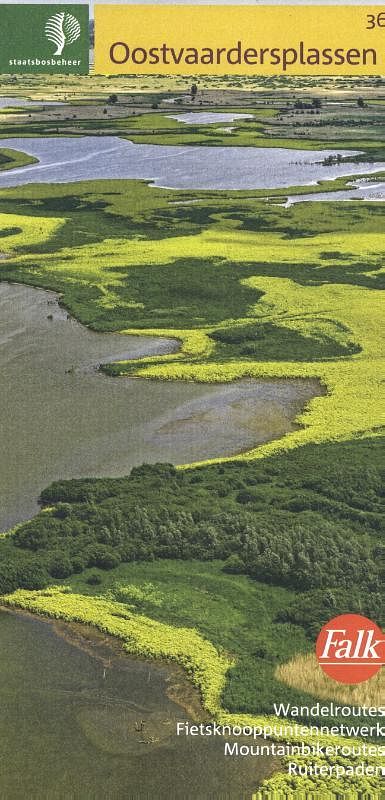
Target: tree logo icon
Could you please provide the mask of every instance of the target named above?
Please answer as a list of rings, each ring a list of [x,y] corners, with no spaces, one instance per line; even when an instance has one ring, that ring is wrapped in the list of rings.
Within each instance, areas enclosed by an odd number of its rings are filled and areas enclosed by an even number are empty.
[[[63,11],[55,14],[48,19],[45,26],[45,34],[47,39],[53,43],[56,47],[55,55],[61,55],[65,46],[73,43],[79,39],[81,31],[80,23],[74,15],[68,12]]]

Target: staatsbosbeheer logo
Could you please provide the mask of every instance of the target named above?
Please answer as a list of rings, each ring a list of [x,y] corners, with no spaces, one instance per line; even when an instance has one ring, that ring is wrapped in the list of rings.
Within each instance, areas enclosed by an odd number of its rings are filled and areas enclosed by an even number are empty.
[[[77,18],[71,13],[62,11],[51,16],[48,20],[45,26],[45,37],[57,47],[53,55],[62,55],[64,47],[72,44],[79,39],[81,32],[81,27]]]
[[[316,644],[316,653],[318,661],[325,674],[339,682],[347,684],[357,684],[365,681],[374,676],[385,663],[385,636],[379,626],[367,617],[354,614],[345,614],[336,617],[324,625],[318,636]]]
[[[1,5],[0,18],[0,73],[23,74],[89,74],[89,49],[90,45],[89,22],[89,5],[79,3],[67,4],[40,4],[17,3]]]

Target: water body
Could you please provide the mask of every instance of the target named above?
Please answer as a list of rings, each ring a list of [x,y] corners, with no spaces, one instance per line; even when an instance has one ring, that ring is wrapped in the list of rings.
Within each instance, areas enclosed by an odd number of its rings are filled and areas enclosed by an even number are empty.
[[[15,97],[2,96],[0,99],[0,108],[6,108],[10,107],[14,108],[27,107],[42,107],[49,106],[62,105],[64,104],[58,101],[56,102],[34,101],[27,98]]]
[[[191,692],[180,670],[156,663],[133,659],[108,646],[105,638],[82,628],[82,635],[74,633],[74,627],[51,623],[29,616],[0,610],[0,676],[1,796],[10,800],[122,800],[126,798],[155,798],[159,800],[218,797],[218,787],[224,787],[227,798],[251,798],[252,791],[278,764],[266,757],[238,759],[223,756],[224,740],[197,737],[189,739],[175,736],[176,722],[192,718],[174,699],[184,687],[187,698]],[[136,732],[135,723],[145,721],[143,732]]]
[[[0,395],[0,530],[4,530],[19,521],[30,517],[38,510],[37,499],[42,489],[55,479],[91,476],[117,476],[128,473],[133,465],[165,461],[177,464],[224,455],[234,454],[271,439],[280,437],[295,427],[294,419],[309,399],[321,391],[318,382],[301,380],[243,381],[221,385],[176,381],[151,381],[133,378],[111,378],[96,371],[101,362],[170,352],[178,346],[174,341],[160,338],[122,336],[118,334],[98,334],[87,329],[72,319],[59,307],[55,294],[25,286],[2,283],[0,287],[0,376],[2,389]]]
[[[233,122],[238,119],[253,119],[253,115],[249,114],[222,112],[224,113],[216,112],[207,112],[204,111],[200,112],[185,112],[178,114],[171,114],[167,115],[169,118],[192,125],[197,124],[208,124]]]
[[[1,147],[20,150],[37,158],[39,163],[16,169],[0,172],[0,187],[11,187],[34,183],[62,183],[86,180],[127,178],[146,179],[161,187],[181,189],[245,189],[287,187],[297,185],[311,185],[320,180],[365,173],[374,173],[385,169],[385,163],[356,163],[344,162],[326,166],[321,163],[325,158],[339,154],[343,157],[353,156],[357,151],[332,150],[307,151],[277,148],[186,146],[184,147],[136,144],[113,136],[72,138],[68,137],[38,138],[13,138],[1,140]]]
[[[362,200],[360,201],[385,202],[385,182],[380,180],[379,181],[362,178],[352,182],[350,190],[345,190],[333,192],[322,192],[315,195],[307,194],[288,197],[286,205],[288,207],[294,203],[315,201],[319,202],[352,201]]]

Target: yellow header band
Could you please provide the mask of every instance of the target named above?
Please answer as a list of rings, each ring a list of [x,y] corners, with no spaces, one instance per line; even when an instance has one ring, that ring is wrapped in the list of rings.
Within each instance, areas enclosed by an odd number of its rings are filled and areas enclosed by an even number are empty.
[[[385,10],[378,6],[272,6],[96,5],[95,10],[95,71],[100,74],[269,75],[385,75]]]

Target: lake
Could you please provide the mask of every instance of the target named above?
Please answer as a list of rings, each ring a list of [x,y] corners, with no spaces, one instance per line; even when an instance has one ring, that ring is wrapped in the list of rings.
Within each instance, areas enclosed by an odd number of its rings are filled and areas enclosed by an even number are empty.
[[[31,107],[39,107],[39,108],[47,106],[64,105],[58,101],[57,102],[35,101],[31,100],[27,98],[18,97],[0,96],[0,108],[5,108],[12,107],[10,108]]]
[[[104,636],[86,627],[49,622],[27,615],[0,610],[0,675],[1,797],[11,800],[121,800],[131,798],[153,798],[157,800],[180,800],[216,797],[219,785],[225,787],[227,798],[251,798],[252,789],[277,766],[277,761],[266,757],[237,759],[223,756],[224,738],[178,737],[174,733],[177,721],[192,720],[191,712],[202,715],[197,694],[186,681],[180,668],[131,658]],[[187,712],[175,699],[183,693],[188,699],[191,711]],[[138,732],[135,727],[143,719],[143,732]]]
[[[385,163],[352,163],[347,161],[326,166],[321,163],[325,158],[339,154],[344,158],[353,155],[358,151],[330,150],[295,150],[283,148],[188,146],[167,146],[138,144],[112,136],[84,137],[75,139],[70,137],[34,138],[10,138],[1,140],[1,146],[22,151],[38,159],[39,163],[16,169],[0,172],[0,187],[11,187],[34,183],[60,183],[86,180],[132,178],[148,180],[161,187],[180,189],[239,189],[272,188],[314,184],[318,181],[363,173],[375,173],[385,168]]]
[[[353,201],[362,200],[360,201],[385,202],[385,182],[381,180],[362,178],[351,183],[349,189],[335,192],[321,192],[316,195],[308,194],[289,196],[286,204],[288,207],[294,203],[303,202],[310,202],[315,200],[319,202]]]
[[[196,111],[192,112],[182,112],[179,114],[168,114],[167,117],[190,125],[199,124],[229,123],[239,119],[253,119],[253,115],[248,114],[225,112],[217,112]]]
[[[92,332],[69,317],[59,306],[55,294],[25,286],[0,283],[0,374],[2,378],[2,390],[0,394],[0,437],[2,457],[0,461],[0,531],[34,514],[38,510],[37,499],[41,490],[54,480],[65,478],[127,474],[134,465],[164,461],[177,464],[237,453],[284,434],[295,427],[295,418],[310,398],[321,392],[318,382],[310,380],[241,381],[227,384],[202,384],[178,381],[154,381],[132,378],[112,378],[97,371],[101,362],[165,353],[178,347],[174,341],[160,338],[127,336]]]

